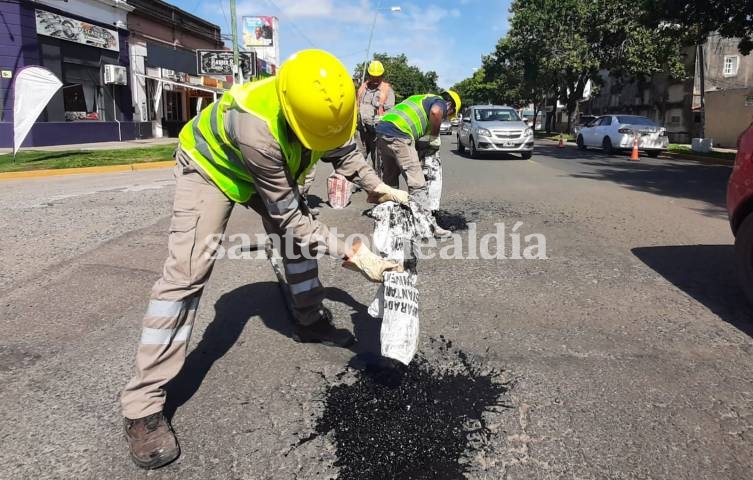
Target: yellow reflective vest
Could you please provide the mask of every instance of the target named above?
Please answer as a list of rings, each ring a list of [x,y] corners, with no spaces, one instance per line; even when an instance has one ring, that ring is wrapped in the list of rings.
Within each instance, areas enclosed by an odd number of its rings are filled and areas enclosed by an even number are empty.
[[[232,110],[252,114],[266,123],[272,136],[279,144],[290,174],[295,176],[295,181],[302,184],[309,169],[320,159],[324,152],[312,151],[310,164],[300,172],[303,148],[288,126],[279,102],[275,86],[276,77],[272,77],[259,81],[235,86],[223,94],[221,98],[206,107],[193,119],[183,127],[179,135],[180,146],[215,184],[232,200],[239,203],[246,203],[255,192],[253,176],[246,166],[236,140],[225,128],[225,115]]]

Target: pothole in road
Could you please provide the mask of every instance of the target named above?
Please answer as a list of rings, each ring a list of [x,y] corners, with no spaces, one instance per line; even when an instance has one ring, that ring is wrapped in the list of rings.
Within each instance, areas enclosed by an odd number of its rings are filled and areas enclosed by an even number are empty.
[[[468,230],[468,222],[463,212],[451,211],[441,209],[435,212],[435,215],[438,225],[443,228],[451,231]]]
[[[370,367],[364,370],[346,370],[335,383],[329,383],[324,392],[324,411],[317,420],[313,434],[301,441],[299,445],[320,436],[328,436],[334,441],[339,480],[364,479],[457,479],[474,470],[472,458],[492,448],[494,433],[487,427],[490,416],[503,414],[510,406],[506,397],[511,384],[505,372],[491,368],[476,358],[452,347],[452,343],[443,339],[431,339],[425,353],[420,353],[409,366],[398,370],[386,367]]]

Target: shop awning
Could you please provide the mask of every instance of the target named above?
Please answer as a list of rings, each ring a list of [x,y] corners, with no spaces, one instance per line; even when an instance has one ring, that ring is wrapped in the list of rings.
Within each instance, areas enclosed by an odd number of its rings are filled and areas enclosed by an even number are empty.
[[[193,84],[183,83],[165,79],[164,78],[141,74],[136,73],[136,76],[141,78],[153,80],[158,82],[186,88],[196,90],[208,92],[214,94],[214,100],[216,100],[218,94],[224,93],[224,90],[220,89],[213,89],[209,87],[196,85]]]

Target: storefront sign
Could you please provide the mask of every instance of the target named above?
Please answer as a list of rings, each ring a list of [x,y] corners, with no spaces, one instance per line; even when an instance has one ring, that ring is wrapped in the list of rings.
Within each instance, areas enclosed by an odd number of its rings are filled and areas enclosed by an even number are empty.
[[[117,31],[108,29],[95,25],[42,10],[35,10],[36,14],[36,30],[37,34],[43,35],[68,41],[114,51],[119,51],[119,39]]]
[[[199,74],[216,75],[232,75],[233,57],[233,52],[224,50],[197,50],[197,69]],[[256,75],[256,54],[253,52],[239,52],[239,60],[244,77],[248,78]]]

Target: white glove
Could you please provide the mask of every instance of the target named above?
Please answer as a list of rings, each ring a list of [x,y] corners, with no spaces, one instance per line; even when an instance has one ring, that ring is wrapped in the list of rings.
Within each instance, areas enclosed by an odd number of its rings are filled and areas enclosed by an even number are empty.
[[[365,276],[368,280],[379,283],[383,281],[383,276],[386,271],[396,270],[401,271],[401,264],[381,258],[369,250],[366,246],[361,243],[356,243],[353,248],[353,255],[347,258],[343,264],[343,267],[359,272]]]
[[[438,151],[441,146],[441,140],[439,136],[428,135],[424,135],[418,139],[418,142],[425,144],[429,150]]]
[[[384,183],[380,183],[367,197],[367,201],[371,203],[376,203],[380,204],[389,201],[393,201],[400,204],[407,204],[409,201],[409,196],[408,192],[393,188]]]

